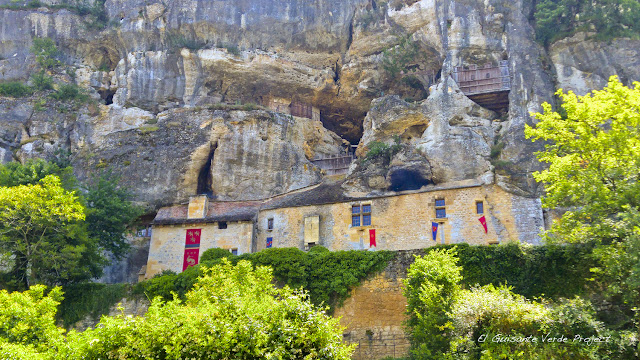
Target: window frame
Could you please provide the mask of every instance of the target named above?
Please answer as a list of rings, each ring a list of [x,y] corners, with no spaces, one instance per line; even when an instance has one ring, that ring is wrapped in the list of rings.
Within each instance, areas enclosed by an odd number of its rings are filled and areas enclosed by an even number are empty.
[[[351,204],[351,227],[365,227],[372,226],[372,203],[362,203],[355,205]],[[366,218],[369,221],[365,221]]]
[[[443,198],[436,198],[434,202],[435,216],[436,219],[447,219],[446,208],[446,200]]]
[[[484,215],[484,201],[478,200],[475,203],[475,210],[477,215]]]

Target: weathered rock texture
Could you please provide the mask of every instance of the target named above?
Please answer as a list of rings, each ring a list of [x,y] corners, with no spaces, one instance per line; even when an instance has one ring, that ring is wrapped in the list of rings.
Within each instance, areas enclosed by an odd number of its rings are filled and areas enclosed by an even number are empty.
[[[572,37],[558,41],[551,46],[549,54],[557,75],[557,85],[565,91],[573,90],[576,94],[583,95],[595,89],[600,89],[606,85],[610,76],[617,75],[622,82],[628,84],[632,81],[640,80],[640,40],[615,39],[610,42],[602,42],[589,39],[590,34],[580,33]]]
[[[360,146],[359,154],[365,155],[368,143],[374,140],[394,144],[394,135],[400,136],[400,151],[383,166],[353,165],[348,183],[352,190],[366,193],[402,190],[406,185],[392,181],[416,175],[422,183],[443,183],[465,179],[494,182],[514,193],[535,197],[542,191],[529,174],[541,167],[532,154],[540,147],[523,138],[524,125],[533,123],[530,112],[540,110],[540,102],[551,102],[557,86],[583,93],[602,85],[610,75],[617,74],[627,83],[638,79],[638,41],[618,39],[606,44],[580,35],[552,44],[548,50],[537,44],[529,19],[535,2],[530,0],[395,0],[388,2],[369,0],[304,0],[178,1],[107,0],[103,7],[109,21],[106,27],[77,12],[77,4],[92,5],[92,0],[69,1],[67,8],[53,7],[61,1],[46,0],[41,8],[27,8],[27,1],[0,0],[0,81],[15,80],[25,81],[39,69],[29,49],[35,37],[50,37],[57,43],[64,66],[50,71],[57,83],[74,82],[88,89],[93,101],[76,109],[46,98],[46,93],[23,99],[0,98],[0,161],[51,156],[59,149],[71,150],[73,162],[80,177],[107,166],[115,167],[138,200],[152,207],[182,201],[199,190],[213,193],[218,199],[253,199],[318,183],[322,175],[307,162],[314,154],[334,155],[343,151],[338,135]],[[511,78],[510,104],[506,114],[497,114],[478,107],[459,92],[449,75],[455,66],[482,65],[507,59]],[[227,105],[259,104],[272,97],[288,99],[314,106],[321,110],[321,123],[291,118],[266,112],[232,112]],[[412,44],[413,57],[407,60],[398,55],[403,44]],[[213,103],[219,111],[207,110]]]

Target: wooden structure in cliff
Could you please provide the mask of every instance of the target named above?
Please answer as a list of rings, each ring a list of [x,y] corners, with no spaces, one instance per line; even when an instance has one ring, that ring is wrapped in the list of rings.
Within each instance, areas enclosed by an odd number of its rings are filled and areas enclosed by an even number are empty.
[[[325,171],[327,175],[337,175],[346,174],[350,166],[354,159],[353,153],[348,153],[348,154],[317,158],[311,161],[314,165],[321,169]]]
[[[510,76],[508,66],[508,61],[504,60],[499,63],[499,65],[488,64],[482,67],[471,65],[467,68],[461,67],[454,67],[453,77],[459,87],[465,95],[475,102],[484,107],[494,111],[505,111],[508,107],[509,102],[508,95],[510,88]]]
[[[274,98],[269,98],[264,101],[263,100],[264,106],[274,111],[298,117],[306,118],[314,120],[320,121],[320,110],[316,108],[309,104],[297,101],[293,101],[289,99],[278,98],[272,97]]]

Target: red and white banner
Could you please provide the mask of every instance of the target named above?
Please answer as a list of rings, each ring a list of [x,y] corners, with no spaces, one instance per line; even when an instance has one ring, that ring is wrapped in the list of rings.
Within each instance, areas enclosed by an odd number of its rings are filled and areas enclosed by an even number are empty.
[[[186,232],[185,248],[183,264],[183,271],[187,269],[189,266],[193,266],[198,264],[199,256],[199,250],[201,234],[202,229],[188,229]]]
[[[189,266],[193,266],[198,264],[199,252],[199,248],[187,248],[185,250],[183,264],[183,271],[186,270]]]
[[[370,229],[369,232],[370,243],[370,247],[377,247],[376,240],[376,236],[375,229]]]

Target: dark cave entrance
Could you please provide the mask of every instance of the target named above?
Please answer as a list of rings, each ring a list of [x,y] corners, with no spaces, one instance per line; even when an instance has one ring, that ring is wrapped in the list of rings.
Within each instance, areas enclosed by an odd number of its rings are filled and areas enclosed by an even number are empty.
[[[113,98],[115,94],[115,91],[111,90],[101,90],[97,92],[99,93],[99,94],[105,103],[105,105],[109,105],[113,104]]]
[[[212,198],[213,194],[212,180],[211,169],[211,165],[214,158],[214,154],[218,144],[214,144],[210,150],[209,154],[205,163],[201,169],[198,176],[197,193],[199,195],[206,195]]]
[[[433,184],[432,180],[425,177],[422,172],[418,170],[406,169],[399,169],[390,173],[390,180],[391,184],[388,190],[394,191],[417,190],[426,185]]]

